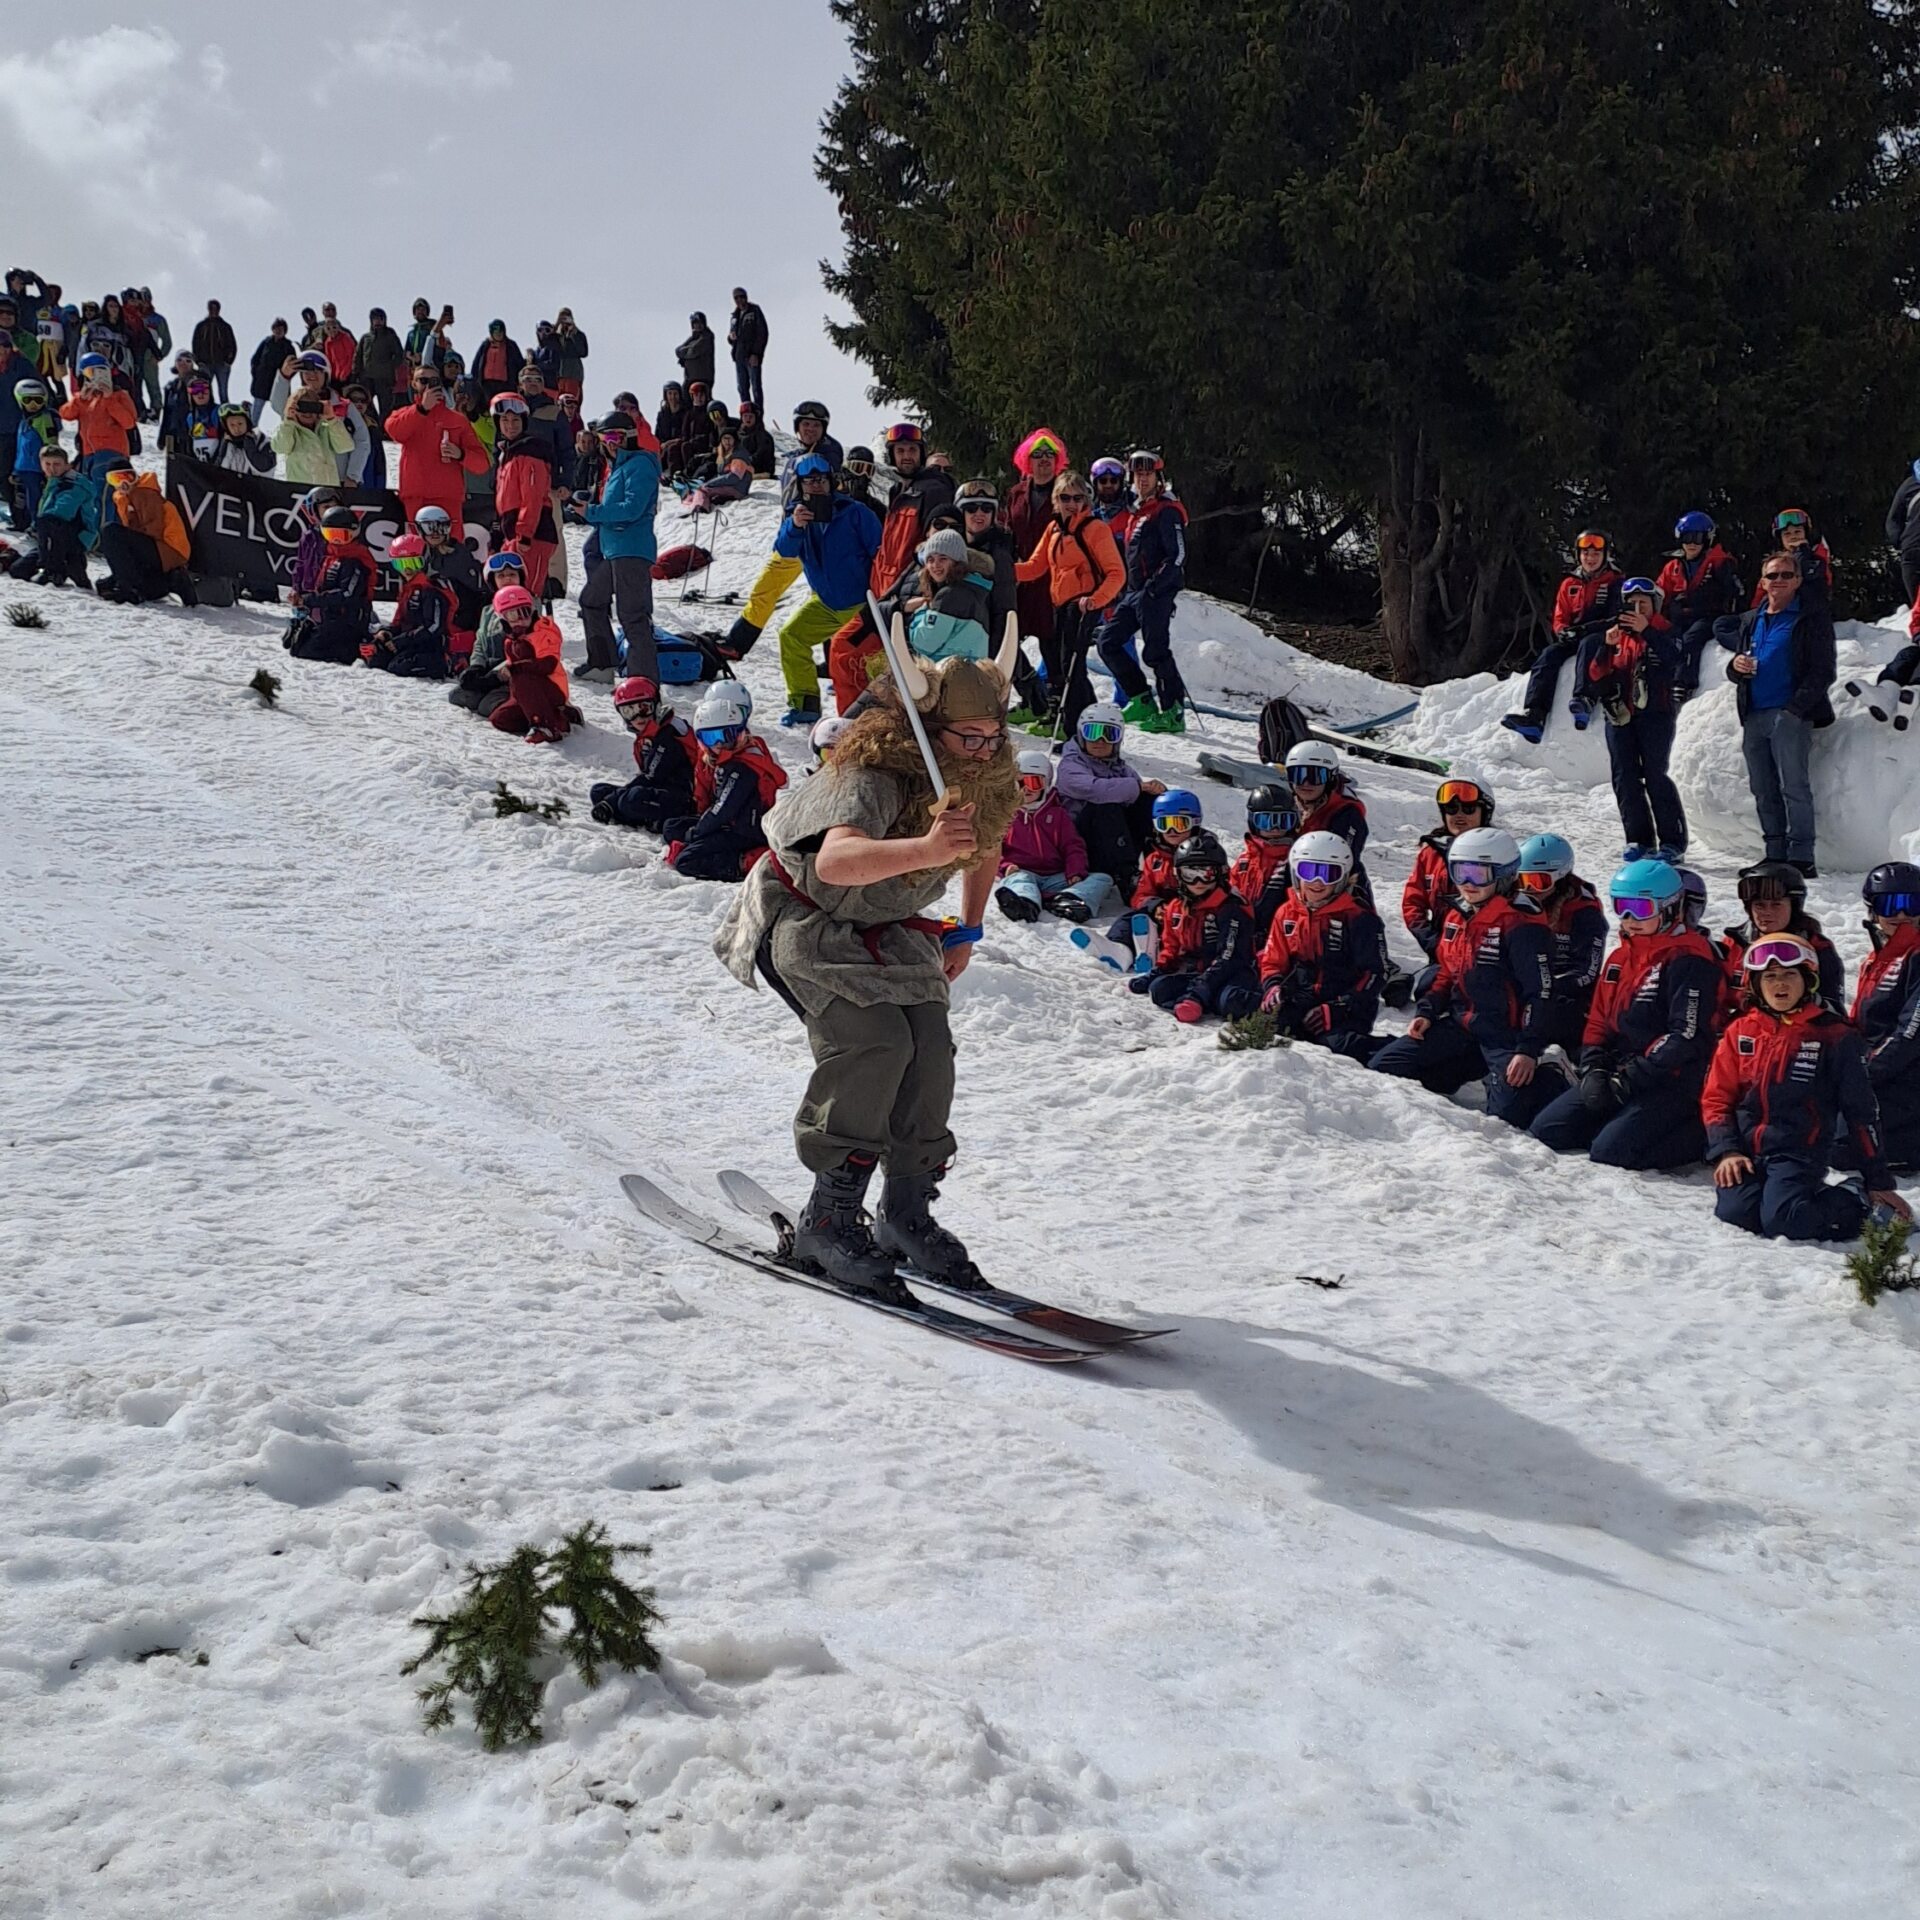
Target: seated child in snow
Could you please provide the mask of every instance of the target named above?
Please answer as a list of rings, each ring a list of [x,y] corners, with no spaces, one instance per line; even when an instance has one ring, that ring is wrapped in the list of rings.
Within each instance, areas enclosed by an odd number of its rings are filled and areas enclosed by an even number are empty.
[[[1764,860],[1740,870],[1737,878],[1739,899],[1748,912],[1745,923],[1725,929],[1723,938],[1729,994],[1736,1006],[1744,1002],[1746,985],[1741,957],[1750,943],[1764,934],[1789,933],[1805,942],[1815,952],[1820,972],[1819,998],[1831,1011],[1843,1014],[1847,1005],[1844,966],[1836,949],[1823,931],[1820,922],[1805,911],[1806,879],[1791,862]]]
[[[1356,860],[1342,836],[1321,830],[1296,839],[1291,850],[1292,890],[1276,911],[1259,957],[1260,1007],[1275,1016],[1282,1034],[1319,1043],[1365,1063],[1384,1042],[1372,1036],[1385,957],[1383,927],[1377,914],[1354,896],[1349,880]]]
[[[508,691],[505,657],[506,628],[491,599],[479,616],[466,667],[461,671],[459,684],[448,693],[449,702],[487,719],[506,700]],[[484,566],[488,594],[495,594],[504,585],[526,585],[525,567],[519,555],[504,552],[491,555]]]
[[[1153,838],[1152,802],[1167,791],[1162,781],[1141,778],[1122,755],[1125,726],[1119,706],[1098,701],[1084,710],[1060,758],[1055,784],[1085,844],[1091,868],[1110,877],[1123,894],[1134,886],[1142,856]]]
[[[762,821],[788,778],[762,739],[748,731],[742,691],[733,683],[723,682],[708,693],[694,714],[694,729],[699,748],[692,812],[666,821],[661,829],[670,842],[666,859],[676,870],[691,877],[738,882],[767,849]]]
[[[713,458],[711,474],[704,475],[681,509],[683,516],[711,512],[746,497],[750,491],[754,475],[751,461],[737,450],[736,437],[731,431],[723,431]]]
[[[426,570],[453,592],[454,605],[448,649],[450,671],[460,672],[469,664],[475,635],[487,603],[487,589],[478,559],[465,543],[446,509],[430,504],[415,512],[415,527],[425,543]]]
[[[1163,909],[1156,962],[1151,972],[1130,977],[1129,990],[1146,995],[1185,1024],[1195,1024],[1211,1012],[1230,1018],[1254,1010],[1259,1000],[1251,917],[1228,885],[1229,861],[1217,837],[1203,830],[1189,834],[1174,856],[1179,893]]]
[[[371,626],[372,594],[378,570],[370,552],[359,539],[358,521],[351,509],[338,505],[327,508],[319,517],[319,533],[325,547],[324,559],[312,588],[300,595],[300,617],[285,642],[295,658],[347,665],[358,663]]]
[[[1896,1170],[1920,1166],[1920,865],[1892,861],[1873,868],[1863,886],[1873,950],[1862,963],[1851,1016],[1865,1039],[1867,1072],[1879,1105],[1886,1161]],[[1851,1164],[1843,1151],[1838,1164]]]
[[[659,685],[647,676],[634,675],[621,680],[612,691],[615,710],[632,735],[636,774],[627,784],[595,783],[590,791],[592,817],[596,821],[661,832],[667,820],[685,818],[693,812],[697,749],[687,726],[662,699]]]
[[[1791,934],[1758,936],[1743,954],[1748,1004],[1720,1038],[1700,1103],[1716,1189],[1715,1216],[1750,1232],[1793,1240],[1848,1240],[1857,1236],[1871,1206],[1885,1206],[1910,1219],[1909,1208],[1896,1192],[1882,1152],[1878,1112],[1859,1032],[1819,1002],[1819,959],[1807,942]],[[1826,1183],[1837,1137],[1843,1140],[1861,1172],[1840,1186]]]
[[[1612,880],[1611,894],[1621,942],[1606,959],[1587,1014],[1578,1055],[1578,1082],[1547,1105],[1530,1125],[1534,1137],[1557,1152],[1586,1151],[1595,1163],[1636,1170],[1697,1165],[1705,1148],[1699,1101],[1713,1047],[1722,967],[1705,935],[1687,921],[1686,890],[1678,872],[1664,861],[1644,859],[1623,865]]]
[[[1448,849],[1459,833],[1492,825],[1496,801],[1491,788],[1470,779],[1452,778],[1441,781],[1435,796],[1441,824],[1421,837],[1402,898],[1402,920],[1430,964],[1435,959],[1445,920],[1456,901],[1447,866]],[[1424,992],[1431,983],[1431,968],[1416,979],[1416,991]]]
[[[1574,852],[1569,842],[1555,833],[1533,835],[1520,844],[1519,891],[1540,915],[1553,940],[1552,961],[1555,985],[1553,1003],[1546,1030],[1551,1042],[1561,1046],[1570,1060],[1577,1057],[1589,1007],[1607,946],[1607,921],[1594,888],[1574,873]]]
[[[1190,789],[1171,789],[1152,799],[1151,817],[1153,837],[1146,850],[1128,907],[1108,929],[1107,938],[1130,955],[1136,951],[1133,915],[1144,913],[1157,931],[1167,904],[1181,893],[1174,857],[1185,839],[1203,824],[1201,801]]]
[[[580,710],[570,702],[568,678],[561,660],[562,641],[559,629],[551,618],[542,614],[528,588],[516,585],[500,588],[492,604],[504,627],[504,662],[509,696],[490,713],[490,724],[499,730],[524,735],[530,744],[552,744],[564,738],[574,723],[585,723]]]
[[[401,677],[446,679],[454,600],[453,591],[426,571],[426,542],[417,534],[401,534],[389,543],[389,560],[402,582],[392,622],[377,626],[362,652],[366,665]]]
[[[98,496],[94,481],[73,471],[65,451],[57,445],[48,445],[41,454],[42,485],[32,528],[36,545],[13,570],[15,577],[28,580],[38,579],[50,585],[89,586],[88,555],[98,541]]]
[[[1256,943],[1264,944],[1276,912],[1292,886],[1288,855],[1300,833],[1300,816],[1287,788],[1271,784],[1252,789],[1247,800],[1247,828],[1242,852],[1231,869],[1230,884],[1252,917]]]
[[[1090,872],[1086,848],[1062,799],[1054,789],[1053,760],[1045,749],[1032,749],[1016,755],[1016,773],[1021,799],[1004,837],[995,898],[1000,910],[1009,920],[1035,922],[1044,909],[1070,921],[1083,924],[1108,903],[1114,889],[1107,874]]]

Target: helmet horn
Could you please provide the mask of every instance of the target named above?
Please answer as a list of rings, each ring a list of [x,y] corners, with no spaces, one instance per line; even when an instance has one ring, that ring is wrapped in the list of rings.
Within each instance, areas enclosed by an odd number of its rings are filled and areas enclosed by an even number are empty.
[[[991,663],[1009,690],[1013,688],[1015,668],[1019,658],[1021,641],[1017,612],[1008,612],[1003,640]]]
[[[911,652],[903,616],[897,611],[892,618],[891,629],[894,659],[904,684],[901,690],[916,708],[926,709],[932,699],[932,690],[924,668]]]

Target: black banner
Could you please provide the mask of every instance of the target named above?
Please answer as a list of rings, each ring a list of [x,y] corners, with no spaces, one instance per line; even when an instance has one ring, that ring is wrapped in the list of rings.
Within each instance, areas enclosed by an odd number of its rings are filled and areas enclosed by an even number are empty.
[[[199,575],[223,576],[251,598],[276,599],[287,589],[302,530],[295,504],[310,488],[257,474],[234,472],[199,460],[168,458],[165,491],[181,513],[190,538],[192,570]],[[375,597],[392,600],[399,592],[399,578],[386,564],[388,543],[406,527],[405,511],[396,492],[342,487],[332,490],[360,521],[360,536],[380,566]],[[464,530],[469,544],[483,559],[490,549],[488,526],[469,520]]]

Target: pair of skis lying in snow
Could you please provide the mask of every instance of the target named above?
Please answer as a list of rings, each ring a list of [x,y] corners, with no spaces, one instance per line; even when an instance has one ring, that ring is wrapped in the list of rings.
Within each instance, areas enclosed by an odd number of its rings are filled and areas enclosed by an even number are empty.
[[[1172,1331],[1166,1328],[1138,1329],[1057,1307],[996,1287],[970,1288],[946,1284],[904,1267],[900,1276],[914,1287],[944,1293],[1013,1324],[999,1327],[943,1307],[917,1302],[912,1307],[851,1291],[733,1232],[707,1215],[680,1202],[643,1174],[626,1174],[620,1184],[635,1207],[661,1227],[728,1260],[772,1277],[820,1290],[977,1347],[1047,1365],[1076,1362]],[[730,1171],[718,1175],[722,1191],[740,1211],[772,1226],[784,1247],[795,1215],[744,1172]]]

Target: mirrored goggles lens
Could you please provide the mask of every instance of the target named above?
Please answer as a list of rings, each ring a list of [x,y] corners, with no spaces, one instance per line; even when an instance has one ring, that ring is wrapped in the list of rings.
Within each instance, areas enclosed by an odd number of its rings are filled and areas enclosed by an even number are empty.
[[[1316,787],[1326,785],[1331,775],[1326,768],[1306,766],[1289,769],[1286,775],[1290,783],[1296,786],[1309,786]]]
[[[517,554],[497,553],[489,556],[485,564],[485,570],[490,576],[510,571],[517,572],[524,572],[524,563]]]
[[[628,719],[649,719],[654,717],[657,712],[657,702],[651,699],[628,700],[618,706],[617,711],[622,717]]]
[[[1344,877],[1345,869],[1337,863],[1312,860],[1294,862],[1293,870],[1295,878],[1306,881],[1332,883]]]
[[[1811,523],[1808,514],[1801,510],[1785,510],[1778,515],[1774,524],[1777,529],[1783,530],[1790,527],[1806,527]]]
[[[1771,877],[1752,880],[1742,880],[1738,886],[1738,897],[1743,905],[1791,898],[1789,890],[1783,882]]]
[[[1045,777],[1037,774],[1024,774],[1019,776],[1018,784],[1022,793],[1029,797],[1037,797],[1046,791],[1049,784]]]
[[[1482,791],[1475,783],[1450,781],[1442,784],[1438,790],[1437,798],[1439,806],[1443,809],[1477,808],[1484,805],[1484,796]]]
[[[1883,916],[1920,913],[1920,894],[1909,892],[1887,892],[1870,895],[1867,903],[1872,911]]]
[[[1498,869],[1491,863],[1467,860],[1452,863],[1449,870],[1455,885],[1488,886],[1495,884],[1498,878]]]
[[[873,473],[873,462],[861,460],[847,460],[845,464],[845,471],[857,477],[865,477]]]
[[[1797,967],[1806,963],[1809,957],[1808,949],[1799,940],[1782,937],[1758,939],[1748,947],[1743,959],[1743,967],[1748,971],[1759,971],[1770,965]]]
[[[1534,872],[1522,871],[1519,877],[1519,885],[1526,893],[1543,894],[1551,891],[1556,883],[1557,876],[1549,872]]]
[[[1250,810],[1248,817],[1248,824],[1251,831],[1263,834],[1276,834],[1298,832],[1299,815],[1292,811],[1273,809]]]
[[[1191,831],[1198,823],[1197,816],[1189,813],[1168,813],[1159,816],[1156,823],[1159,830],[1167,833],[1184,834]]]
[[[1576,540],[1576,549],[1581,552],[1592,551],[1605,552],[1607,543],[1604,539],[1596,536],[1583,536]]]
[[[708,748],[718,748],[733,739],[742,729],[732,726],[698,728],[696,736],[701,745]]]
[[[1613,896],[1612,905],[1616,916],[1641,921],[1649,921],[1659,917],[1661,909],[1659,902],[1644,896]]]
[[[1082,740],[1091,743],[1109,743],[1118,745],[1123,738],[1124,728],[1123,723],[1107,722],[1091,722],[1082,724],[1079,731]]]

